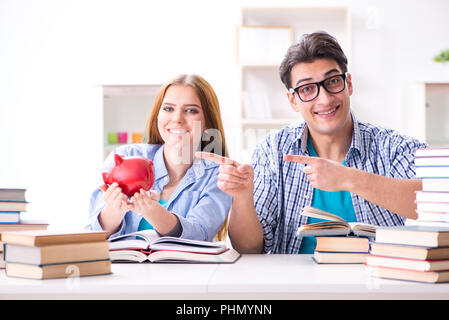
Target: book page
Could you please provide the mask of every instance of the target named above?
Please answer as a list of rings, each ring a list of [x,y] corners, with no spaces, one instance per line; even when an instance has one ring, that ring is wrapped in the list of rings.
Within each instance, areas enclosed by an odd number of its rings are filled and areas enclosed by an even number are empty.
[[[347,223],[343,223],[339,221],[325,221],[321,222],[303,225],[298,228],[296,232],[297,237],[298,236],[323,235],[346,235],[350,233],[350,229]]]
[[[240,257],[240,253],[233,249],[229,249],[219,254],[212,254],[191,253],[185,252],[163,251],[159,251],[153,252],[148,256],[148,260],[152,262],[177,262],[204,263],[233,263]]]
[[[147,260],[148,258],[146,254],[139,251],[133,250],[119,250],[117,251],[110,251],[110,259],[113,261],[128,261],[143,262]]]
[[[109,242],[109,250],[131,249],[141,249],[145,250],[148,249],[149,245],[147,241],[142,239],[128,239],[124,238],[124,239],[116,241]]]
[[[224,246],[217,247],[207,246],[202,246],[192,245],[188,243],[183,244],[181,243],[153,243],[150,248],[152,251],[152,253],[156,251],[169,251],[188,252],[197,253],[214,254],[218,254],[228,249]]]
[[[127,238],[133,238],[140,237],[146,240],[149,244],[153,242],[157,239],[160,238],[156,231],[152,229],[147,229],[149,230],[142,230],[126,234],[114,236],[109,238],[108,241],[112,242],[115,241],[120,240],[124,240]]]
[[[176,245],[185,247],[186,246],[190,246],[210,248],[222,248],[226,247],[225,242],[216,242],[195,240],[175,237],[171,237],[167,236],[161,237],[152,229],[148,229],[134,232],[109,238],[110,243],[123,242],[127,242],[120,245],[113,244],[114,248],[121,247],[131,247],[131,245],[135,246],[138,248],[147,248],[140,242],[146,242],[152,248],[156,249],[162,248],[160,244],[165,244],[165,248],[166,247],[170,246],[171,250],[175,250]],[[139,237],[145,240],[139,239]]]
[[[350,222],[349,224],[352,230],[355,235],[367,236],[374,237],[376,233],[376,226],[369,224],[358,222]]]
[[[331,213],[312,207],[308,206],[306,206],[301,213],[301,215],[304,215],[310,217],[322,219],[326,220],[335,221],[341,222],[347,225],[348,225],[346,221],[340,217]]]
[[[187,239],[183,238],[171,237],[164,236],[154,240],[151,245],[162,244],[162,243],[167,244],[171,243],[174,244],[178,244],[194,246],[201,247],[225,247],[225,243],[223,241],[219,242],[206,241]]]

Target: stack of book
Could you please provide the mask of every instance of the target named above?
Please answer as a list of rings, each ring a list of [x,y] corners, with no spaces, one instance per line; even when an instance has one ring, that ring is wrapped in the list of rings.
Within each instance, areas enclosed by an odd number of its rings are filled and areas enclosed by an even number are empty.
[[[377,228],[373,225],[356,222],[348,222],[337,215],[308,206],[303,209],[301,214],[305,216],[327,220],[325,221],[303,225],[298,228],[296,234],[298,236],[315,236],[317,241],[313,256],[313,260],[318,263],[364,263],[366,255],[369,253],[370,245],[370,240],[374,238]]]
[[[422,180],[423,186],[422,191],[416,191],[416,208],[418,216],[417,222],[421,225],[444,226],[449,227],[449,148],[429,148],[427,149],[417,149],[415,155],[416,177]]]
[[[371,245],[371,249],[370,253],[366,258],[366,265],[374,269],[373,275],[382,278],[432,283],[443,282],[449,282],[449,228],[434,226],[412,225],[407,226],[387,227],[379,227],[376,232],[375,240]]]
[[[239,259],[241,255],[237,251],[232,248],[227,247],[225,242],[217,242],[193,240],[189,239],[165,236],[161,237],[153,230],[143,230],[109,238],[109,242],[110,258],[112,262],[150,262],[155,263],[159,262],[198,263],[233,263]]]
[[[2,240],[4,243],[4,257],[7,276],[16,277],[38,279],[61,278],[80,276],[107,274],[111,273],[111,263],[109,255],[109,244],[106,238],[106,232],[100,232],[85,231],[77,232],[61,232],[42,230],[34,230],[30,231],[16,231],[6,232],[2,234]]]
[[[0,188],[0,224],[9,223],[20,223],[20,213],[26,211],[26,207],[28,203],[25,198],[26,189],[18,188]]]
[[[317,243],[313,257],[314,261],[318,263],[364,263],[367,255],[370,249],[370,243],[369,238],[365,237],[349,236],[320,236],[316,237]]]
[[[0,188],[0,269],[4,269],[5,265],[3,257],[3,244],[1,238],[1,233],[8,231],[35,230],[47,230],[48,225],[45,221],[39,220],[22,219],[21,213],[26,211],[28,203],[25,197],[26,189],[22,188]]]

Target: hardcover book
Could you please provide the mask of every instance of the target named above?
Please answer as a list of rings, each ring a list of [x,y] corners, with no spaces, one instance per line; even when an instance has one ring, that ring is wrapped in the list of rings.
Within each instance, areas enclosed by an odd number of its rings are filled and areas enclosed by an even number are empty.
[[[331,213],[308,206],[305,206],[301,214],[307,216],[327,220],[327,221],[320,222],[303,225],[299,227],[296,232],[296,236],[309,236],[332,235],[354,235],[359,236],[374,237],[376,232],[376,226],[369,224],[357,222],[348,222],[338,216]]]
[[[113,262],[178,262],[205,263],[234,263],[241,255],[232,248],[228,248],[224,242],[215,242],[194,240],[174,237],[161,237],[153,230],[144,230],[109,238],[110,246],[110,257]]]
[[[449,228],[417,225],[409,225],[405,226],[385,227],[378,227],[376,233],[376,242],[384,243],[399,244],[433,247],[438,247],[449,246]]]

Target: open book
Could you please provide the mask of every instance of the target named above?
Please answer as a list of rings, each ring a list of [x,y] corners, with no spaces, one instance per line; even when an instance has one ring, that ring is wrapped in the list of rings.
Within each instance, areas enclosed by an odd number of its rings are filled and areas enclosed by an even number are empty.
[[[234,263],[241,255],[232,248],[228,248],[224,242],[214,242],[194,240],[167,236],[161,237],[157,234],[155,230],[143,230],[109,238],[110,259],[114,262],[180,262],[203,263]]]
[[[376,233],[376,226],[369,224],[357,222],[348,222],[338,216],[331,213],[308,206],[305,206],[301,214],[310,217],[328,220],[326,221],[308,224],[298,227],[296,234],[298,236],[310,236],[333,235],[349,235],[374,237]]]

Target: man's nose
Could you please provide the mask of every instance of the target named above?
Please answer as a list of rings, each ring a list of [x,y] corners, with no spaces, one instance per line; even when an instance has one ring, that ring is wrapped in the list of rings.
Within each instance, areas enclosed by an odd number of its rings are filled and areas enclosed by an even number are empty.
[[[327,91],[323,86],[321,86],[319,92],[319,93],[316,99],[317,99],[317,103],[322,104],[328,104],[332,99],[332,94],[328,92]]]

